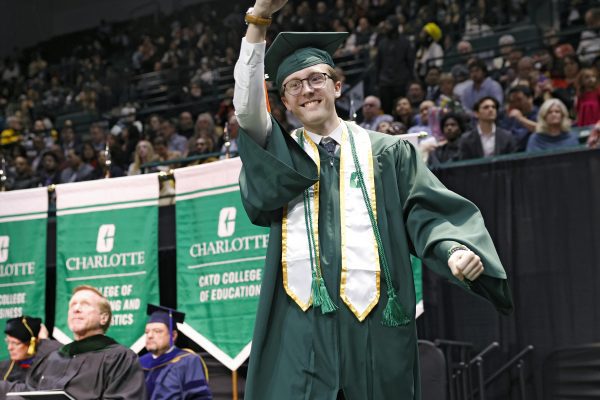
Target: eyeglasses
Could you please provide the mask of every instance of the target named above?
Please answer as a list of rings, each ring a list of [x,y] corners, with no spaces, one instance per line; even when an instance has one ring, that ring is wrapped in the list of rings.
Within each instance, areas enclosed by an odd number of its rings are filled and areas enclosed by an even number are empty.
[[[326,84],[327,78],[334,79],[326,73],[316,72],[309,75],[308,78],[302,79],[292,79],[282,86],[289,95],[296,96],[300,94],[302,90],[304,81],[308,81],[307,82],[310,88],[314,89],[318,89],[323,88]]]

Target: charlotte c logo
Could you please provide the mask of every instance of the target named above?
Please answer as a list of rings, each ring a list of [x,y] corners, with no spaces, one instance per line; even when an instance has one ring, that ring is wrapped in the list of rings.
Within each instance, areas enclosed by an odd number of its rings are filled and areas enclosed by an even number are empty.
[[[0,262],[5,262],[8,260],[9,248],[9,243],[10,239],[9,236],[0,236]]]
[[[218,232],[218,237],[228,237],[233,235],[235,231],[235,222],[237,211],[236,207],[226,207],[221,210],[219,215]]]
[[[115,230],[115,224],[104,224],[99,227],[97,239],[96,251],[99,253],[103,253],[110,252],[113,248],[114,244]]]

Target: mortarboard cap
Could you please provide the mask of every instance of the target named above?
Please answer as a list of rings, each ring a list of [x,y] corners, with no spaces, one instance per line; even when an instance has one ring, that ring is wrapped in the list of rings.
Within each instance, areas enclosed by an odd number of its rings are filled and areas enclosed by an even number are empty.
[[[268,80],[274,81],[278,89],[281,88],[281,85],[286,77],[293,73],[308,67],[319,64],[326,64],[334,67],[332,56],[337,49],[349,34],[346,32],[280,32],[267,50],[265,58],[265,71],[268,75]]]
[[[29,344],[28,354],[31,355],[35,354],[36,340],[41,328],[41,319],[27,316],[23,316],[21,317],[13,318],[6,321],[5,333],[20,340],[24,344]]]
[[[185,314],[176,310],[166,307],[157,305],[149,304],[148,303],[147,310],[148,319],[147,323],[163,323],[169,327],[173,327],[177,323],[184,323]]]

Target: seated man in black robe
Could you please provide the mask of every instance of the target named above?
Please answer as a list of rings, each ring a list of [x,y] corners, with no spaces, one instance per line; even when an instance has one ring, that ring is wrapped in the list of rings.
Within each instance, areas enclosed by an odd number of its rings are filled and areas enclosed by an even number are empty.
[[[75,337],[75,341],[49,353],[34,364],[27,375],[25,383],[0,382],[0,400],[9,392],[22,392],[42,390],[62,390],[79,400],[118,399],[141,400],[146,398],[144,376],[135,353],[116,342],[104,334],[110,325],[112,313],[108,300],[96,289],[90,286],[83,285],[75,288],[69,304],[68,317],[68,324]]]
[[[9,353],[9,359],[0,361],[0,376],[2,381],[19,382],[24,382],[27,373],[35,361],[43,357],[48,353],[60,347],[59,343],[53,340],[49,340],[47,330],[43,325],[40,318],[35,318],[27,316],[22,316],[7,320],[5,329],[7,349]]]

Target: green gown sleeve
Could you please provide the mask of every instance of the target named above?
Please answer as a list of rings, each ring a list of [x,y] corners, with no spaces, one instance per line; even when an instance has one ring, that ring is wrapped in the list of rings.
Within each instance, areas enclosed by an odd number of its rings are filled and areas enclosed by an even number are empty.
[[[403,140],[395,162],[398,173],[400,195],[402,200],[404,217],[409,235],[415,252],[423,261],[426,266],[461,287],[487,299],[504,315],[512,311],[513,303],[505,272],[490,236],[485,226],[483,218],[478,208],[470,201],[447,189],[427,168],[412,145]],[[481,258],[485,272],[473,282],[462,282],[453,276],[447,264],[449,248],[458,244],[464,244]]]
[[[272,131],[267,140],[265,148],[260,147],[241,127],[239,137],[239,152],[243,162],[243,166],[240,176],[240,189],[244,207],[251,221],[258,225],[269,226],[273,213],[280,209],[301,193],[305,189],[313,185],[318,179],[318,173],[316,165],[292,137],[284,132],[275,119],[271,117],[272,121]]]

